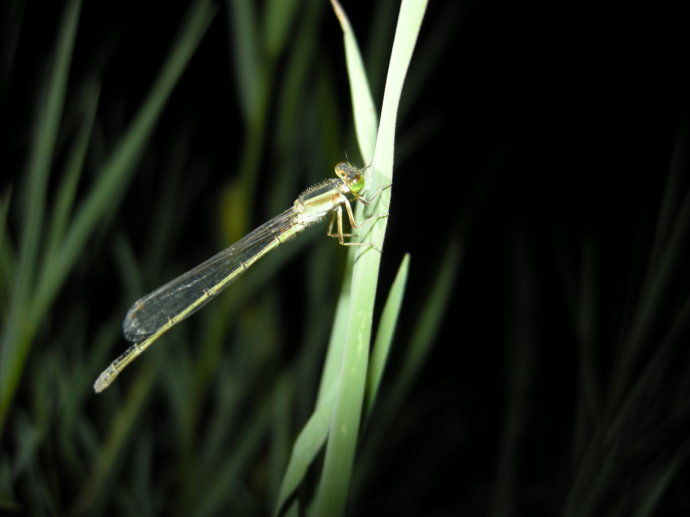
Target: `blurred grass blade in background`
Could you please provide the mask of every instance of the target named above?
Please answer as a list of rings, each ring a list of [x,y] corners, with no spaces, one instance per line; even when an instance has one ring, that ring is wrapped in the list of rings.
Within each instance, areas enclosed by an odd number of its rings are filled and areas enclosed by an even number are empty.
[[[61,182],[56,194],[53,208],[50,218],[50,223],[47,233],[48,238],[41,268],[42,276],[39,284],[45,284],[45,276],[50,270],[50,261],[56,258],[59,249],[59,245],[64,239],[77,194],[77,189],[83,170],[96,116],[100,92],[100,86],[95,83],[89,83],[85,89],[82,100],[83,108],[82,123],[71,147],[67,161],[61,175]]]
[[[45,281],[38,289],[33,316],[35,320],[39,319],[52,301],[65,277],[78,258],[89,237],[97,225],[113,208],[115,203],[120,201],[125,189],[133,174],[155,125],[159,119],[166,103],[212,19],[215,13],[210,1],[202,0],[195,4],[186,18],[186,22],[162,69],[134,119],[125,132],[97,175],[98,179],[76,211],[63,245],[55,259],[47,262],[49,269],[45,274]]]
[[[10,408],[15,391],[20,380],[36,329],[31,327],[31,319],[26,317],[30,311],[32,299],[31,295],[36,288],[35,282],[48,184],[52,158],[64,106],[69,73],[81,6],[80,0],[72,0],[67,4],[59,30],[54,58],[49,77],[42,91],[43,102],[39,105],[33,141],[21,200],[22,224],[18,258],[18,265],[11,289],[11,302],[8,315],[3,323],[2,340],[0,344],[0,439],[3,434],[5,419]]]
[[[285,474],[284,474],[275,509],[275,515],[280,514],[289,500],[303,481],[308,469],[316,457],[328,437],[335,398],[340,387],[336,380],[326,391],[308,421],[300,432],[293,446],[291,456]]]
[[[300,0],[288,0],[281,2],[269,2],[264,9],[264,20],[263,24],[258,21],[259,16],[257,3],[248,0],[228,0],[226,4],[231,32],[232,43],[231,48],[234,58],[235,75],[240,107],[243,113],[245,125],[245,132],[238,178],[235,182],[228,205],[230,232],[229,237],[230,241],[236,241],[249,230],[248,215],[254,199],[262,157],[266,143],[266,128],[270,114],[269,110],[274,78],[277,72],[277,58],[284,48],[285,38]]]
[[[12,197],[10,192],[1,195],[0,200],[0,294],[2,301],[0,304],[0,320],[4,322],[7,316],[6,312],[7,308],[4,302],[8,297],[8,292],[11,287],[9,280],[14,277],[14,252],[11,248],[8,223],[7,218]]]
[[[378,323],[377,332],[372,346],[371,361],[368,371],[367,388],[365,406],[367,413],[371,411],[376,400],[388,358],[405,292],[409,268],[410,256],[405,254],[392,285]]]
[[[77,187],[82,177],[98,104],[99,88],[93,84],[87,84],[77,111],[81,113],[82,123],[67,153],[63,173],[54,197],[51,218],[46,217],[47,195],[51,169],[55,167],[54,149],[57,141],[70,141],[60,131],[70,73],[70,64],[80,13],[80,2],[71,0],[67,3],[61,25],[50,75],[43,89],[45,101],[38,105],[35,134],[29,151],[28,169],[22,189],[23,193],[18,270],[10,293],[11,308],[3,318],[2,341],[0,352],[0,435],[3,430],[33,342],[60,289],[80,257],[96,227],[112,213],[120,200],[167,100],[213,16],[212,2],[202,1],[195,3],[157,79],[130,126],[120,137],[118,144],[102,166],[88,177],[94,181],[83,196],[77,195]],[[33,375],[57,371],[55,351],[47,351],[40,362],[47,367],[31,370]],[[90,483],[95,486],[105,479],[106,468],[101,466]],[[30,390],[57,396],[36,380],[30,386]],[[131,419],[116,427],[116,432],[125,434],[132,424]],[[71,407],[77,399],[64,397],[59,408]],[[48,504],[49,497],[36,498],[36,505]],[[10,243],[3,243],[3,256],[9,256]],[[46,373],[42,381],[58,382]],[[107,455],[101,455],[101,465],[108,465]],[[36,476],[29,476],[29,484],[38,482]],[[74,389],[82,384],[74,378]],[[120,449],[114,446],[112,456]],[[79,313],[75,309],[69,315]]]

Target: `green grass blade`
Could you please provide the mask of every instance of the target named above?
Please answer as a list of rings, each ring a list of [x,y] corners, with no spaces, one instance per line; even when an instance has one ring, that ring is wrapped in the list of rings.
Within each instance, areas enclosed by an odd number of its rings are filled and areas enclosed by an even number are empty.
[[[428,355],[434,342],[455,284],[462,252],[461,245],[454,239],[448,247],[433,288],[410,338],[410,347],[391,391],[393,401],[402,401],[409,391],[412,384]],[[395,404],[391,404],[391,408],[395,409]]]
[[[690,121],[686,115],[681,121],[675,142],[662,199],[659,208],[659,213],[656,223],[649,261],[650,267],[655,267],[659,262],[660,257],[665,247],[673,225],[675,213],[679,203],[682,190],[682,180],[686,174],[689,157],[686,143],[690,134]],[[646,275],[652,275],[649,271]]]
[[[381,119],[377,135],[375,153],[373,161],[374,170],[384,177],[384,180],[392,180],[392,171],[397,113],[403,86],[405,78],[416,42],[421,23],[426,7],[427,1],[403,0],[401,6],[386,82],[381,113]]]
[[[233,449],[233,453],[225,460],[213,477],[212,481],[195,500],[195,505],[191,513],[201,517],[208,515],[218,515],[220,505],[237,484],[242,471],[250,460],[257,454],[269,429],[271,413],[270,408],[270,402],[275,396],[273,391],[250,421],[246,423],[236,440],[237,446]],[[280,387],[277,383],[276,388]]]
[[[265,25],[264,29],[266,50],[269,57],[275,59],[285,47],[285,42],[301,0],[268,0],[265,7]]]
[[[309,74],[312,70],[322,9],[321,4],[311,1],[300,12],[299,23],[296,29],[297,35],[293,42],[284,68],[279,79],[280,88],[276,92],[279,96],[273,143],[273,155],[277,157],[298,157],[303,150],[299,147],[301,141],[295,130],[295,120],[307,120],[306,111],[315,107],[303,102],[305,92],[309,86]],[[294,159],[282,159],[280,164],[281,172],[272,180],[268,196],[267,213],[272,215],[284,209],[287,203],[292,202],[295,194],[302,186],[303,178],[299,173],[304,166],[302,161]],[[317,103],[319,114],[323,113],[321,103]]]
[[[45,273],[45,281],[38,286],[31,318],[35,321],[40,320],[54,298],[60,286],[79,257],[89,238],[99,222],[105,217],[120,198],[137,165],[156,122],[160,117],[164,106],[215,13],[210,1],[196,3],[186,18],[186,23],[157,79],[134,120],[107,161],[97,175],[98,180],[88,193],[84,201],[80,206],[65,237],[60,254],[49,264],[50,270]]]
[[[48,243],[45,254],[43,272],[49,270],[44,264],[49,264],[54,258],[58,244],[64,236],[69,217],[73,209],[77,188],[84,164],[95,120],[100,90],[99,85],[91,84],[84,93],[84,111],[82,125],[73,144],[64,170],[60,177],[62,178],[58,191],[54,207],[50,219],[50,224],[47,234]]]
[[[245,122],[248,126],[253,124],[261,116],[265,82],[261,65],[263,61],[260,51],[260,46],[256,20],[257,16],[255,2],[247,0],[229,0],[227,3],[231,33],[233,40],[231,47],[234,54],[235,76],[237,80],[240,107],[243,111]]]
[[[235,76],[238,82],[237,87],[246,130],[239,168],[239,175],[230,192],[228,207],[228,218],[230,222],[230,241],[236,241],[247,232],[249,225],[249,215],[255,194],[258,178],[257,178],[264,150],[268,111],[267,107],[274,70],[273,63],[267,59],[258,33],[256,4],[247,0],[232,0],[227,2],[232,38],[231,52],[234,56]]]
[[[351,254],[354,261],[348,335],[341,366],[341,387],[336,400],[323,470],[316,498],[315,514],[334,516],[344,513],[351,478],[362,410],[368,365],[372,320],[380,260],[380,254],[370,248],[362,248]],[[403,0],[400,10],[386,84],[381,117],[371,169],[372,190],[379,185],[391,183],[393,174],[393,158],[396,116],[405,76],[410,62],[427,3]],[[364,235],[357,235],[360,242],[370,241],[382,249],[387,220],[383,219],[372,225]],[[382,192],[373,208],[379,213],[387,213],[390,200],[390,188]],[[358,215],[362,215],[362,209],[358,206]]]
[[[384,442],[390,442],[391,438],[388,434],[391,430],[392,423],[396,418],[431,350],[440,328],[454,288],[462,255],[461,245],[455,240],[451,240],[433,284],[433,288],[422,305],[423,309],[419,315],[411,333],[409,344],[401,366],[396,376],[392,378],[391,386],[378,406],[375,425],[369,429],[367,434],[368,440],[363,444],[362,459],[355,480],[354,492],[358,492],[361,485],[366,484],[367,477],[376,467],[372,462]]]
[[[11,200],[11,192],[0,198],[0,321],[4,322],[7,316],[6,311],[5,300],[8,299],[8,292],[11,286],[9,284],[14,276],[15,262],[14,252],[10,238],[7,218]]]
[[[618,402],[623,399],[629,387],[637,361],[641,359],[645,342],[649,337],[655,321],[659,317],[657,309],[661,304],[664,297],[674,283],[674,275],[682,262],[683,247],[687,241],[686,237],[690,234],[690,190],[688,190],[679,209],[675,220],[669,229],[670,233],[667,242],[659,256],[658,261],[653,270],[649,271],[643,283],[641,294],[638,298],[635,312],[625,344],[625,353],[621,355],[615,367],[615,375],[614,388],[612,392],[612,400]]]
[[[269,460],[269,474],[270,478],[269,491],[272,501],[276,500],[281,487],[283,470],[289,457],[292,436],[290,432],[292,419],[291,410],[294,406],[293,402],[294,396],[295,379],[284,373],[278,381],[278,387],[271,402],[272,407],[270,440],[271,444]]]
[[[290,459],[279,493],[275,513],[279,514],[282,509],[304,478],[309,467],[312,463],[328,437],[335,400],[340,387],[337,381],[325,391],[315,410],[298,436],[293,448]]]
[[[349,312],[351,293],[351,281],[352,263],[347,263],[343,281],[340,292],[328,347],[317,399],[317,407],[330,389],[339,379],[339,374],[349,321]]]
[[[72,0],[66,5],[57,43],[57,48],[49,79],[45,86],[45,103],[39,113],[29,161],[25,196],[23,205],[22,226],[15,283],[12,288],[12,300],[8,317],[4,325],[0,347],[0,436],[24,366],[25,361],[30,349],[32,335],[36,330],[27,323],[26,312],[32,301],[35,281],[35,270],[39,252],[50,168],[65,101],[66,91],[81,5],[80,0]]]
[[[681,453],[677,455],[667,464],[654,483],[643,497],[641,502],[632,517],[648,517],[654,515],[661,502],[662,497],[669,487],[670,484],[677,475],[678,471],[687,459],[688,453],[687,443],[681,449]]]
[[[392,285],[380,319],[372,351],[371,363],[368,373],[366,401],[367,414],[371,411],[377,396],[395,331],[405,291],[409,268],[410,254],[405,254]]]
[[[53,302],[58,290],[77,261],[97,225],[112,213],[145,148],[149,136],[166,102],[212,18],[215,11],[210,1],[201,1],[194,4],[162,70],[134,120],[103,167],[94,174],[95,182],[76,211],[54,260],[47,262],[37,284],[32,278],[37,244],[29,246],[29,259],[20,266],[29,274],[24,274],[13,299],[15,316],[9,319],[15,323],[4,327],[0,379],[1,386],[0,421],[5,418],[17,388],[31,343],[39,324]],[[40,238],[40,222],[44,217],[45,191],[47,183],[47,172],[53,157],[47,157],[54,144],[68,74],[67,65],[78,17],[78,2],[70,2],[68,6],[54,71],[47,86],[50,92],[46,107],[39,115],[38,130],[33,152],[43,156],[32,159],[28,179],[30,204],[27,215],[38,220],[38,225],[25,222],[31,231],[24,231],[32,241]],[[97,469],[90,486],[95,488],[102,480]],[[113,461],[99,463],[103,471]],[[126,426],[120,423],[120,431],[127,431]],[[21,299],[31,296],[31,304]],[[124,422],[131,427],[131,419]],[[98,493],[94,488],[91,497]]]
[[[370,164],[374,154],[374,148],[376,143],[377,127],[377,112],[372,96],[360,50],[348,18],[339,2],[335,0],[330,0],[343,32],[348,76],[350,84],[356,135],[359,145],[362,158],[366,164]]]
[[[5,10],[3,14],[0,42],[0,96],[4,97],[12,79],[12,74],[16,58],[19,38],[21,31],[23,19],[26,11],[27,3],[21,0],[5,1]]]
[[[133,428],[138,419],[147,399],[155,377],[149,370],[146,375],[138,375],[127,395],[125,402],[121,405],[111,425],[109,433],[98,455],[92,472],[88,480],[76,502],[72,514],[83,514],[96,505],[118,459],[126,441],[131,437]],[[147,366],[153,364],[148,362]]]

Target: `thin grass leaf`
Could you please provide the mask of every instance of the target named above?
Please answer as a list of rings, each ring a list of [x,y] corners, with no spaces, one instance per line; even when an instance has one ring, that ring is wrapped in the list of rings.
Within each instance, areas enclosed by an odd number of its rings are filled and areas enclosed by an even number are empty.
[[[645,366],[636,376],[635,382],[619,405],[604,433],[605,442],[613,441],[618,436],[622,435],[639,412],[644,400],[649,394],[663,390],[663,382],[666,378],[666,372],[669,367],[669,359],[675,346],[682,342],[684,334],[687,330],[690,313],[690,295],[682,304],[670,323],[666,332],[660,338],[653,354],[646,362]]]
[[[379,390],[381,379],[383,375],[397,323],[405,291],[409,268],[410,254],[405,254],[390,290],[380,319],[374,344],[372,348],[371,363],[368,373],[366,400],[367,413],[371,412]]]
[[[58,189],[55,204],[50,219],[50,225],[47,232],[48,244],[46,248],[44,263],[42,270],[44,274],[49,268],[45,266],[55,257],[58,247],[58,243],[62,241],[68,221],[73,209],[77,188],[83,169],[96,115],[100,90],[100,85],[92,84],[86,90],[83,95],[84,105],[84,111],[82,124],[70,151],[64,171],[60,176],[62,180]]]
[[[351,478],[363,404],[368,364],[373,312],[380,260],[380,254],[371,248],[364,248],[351,252],[350,257],[354,260],[347,340],[341,366],[341,388],[336,400],[323,470],[316,496],[314,511],[316,515],[338,516],[344,512]],[[386,83],[379,127],[371,170],[372,190],[381,185],[390,184],[393,176],[393,161],[396,115],[403,84],[426,7],[426,1],[402,0]],[[386,225],[386,218],[371,225],[363,235],[358,234],[359,242],[370,242],[382,249]],[[390,201],[390,188],[382,191],[372,209],[387,214]],[[357,210],[360,218],[363,212],[361,205]]]
[[[203,439],[203,446],[196,451],[198,471],[211,471],[217,462],[229,435],[235,432],[236,426],[240,420],[239,415],[242,408],[242,400],[246,393],[245,388],[242,384],[242,380],[237,374],[238,366],[233,357],[221,357],[221,362],[216,376],[217,380],[214,388],[217,394],[214,405],[208,419],[208,430]]]
[[[156,274],[160,272],[161,264],[165,264],[170,247],[179,236],[180,214],[188,213],[180,207],[180,199],[186,199],[187,203],[196,201],[189,184],[182,180],[188,172],[193,167],[189,159],[191,144],[191,133],[194,126],[186,125],[177,131],[173,138],[173,145],[163,167],[166,172],[166,179],[160,187],[157,193],[155,203],[151,208],[151,214],[149,234],[151,238],[147,246],[146,267],[147,278],[157,279]],[[141,297],[141,291],[136,294]]]
[[[681,122],[675,141],[668,174],[659,210],[649,261],[650,269],[659,263],[661,253],[670,234],[673,223],[674,214],[677,208],[682,185],[681,180],[687,174],[688,154],[688,148],[687,143],[690,130],[690,122],[686,113]]]
[[[304,112],[314,106],[302,102],[307,85],[307,78],[312,66],[322,7],[319,3],[311,1],[300,14],[300,19],[296,37],[286,64],[284,74],[280,81],[278,109],[274,141],[274,155],[280,164],[281,173],[272,180],[268,197],[267,210],[271,215],[283,210],[285,205],[293,200],[300,187],[299,182],[301,177],[298,170],[304,166],[295,157],[300,155],[300,134],[295,131],[295,121],[306,119]]]
[[[256,381],[267,368],[265,354],[260,346],[255,346],[256,343],[268,343],[274,341],[274,313],[266,309],[264,304],[261,329],[258,335],[255,314],[262,313],[262,308],[250,308],[238,318],[236,336],[232,341],[232,352],[225,356],[219,354],[220,371],[214,377],[215,384],[209,387],[216,395],[217,401],[213,410],[205,419],[208,424],[209,431],[202,441],[203,445],[194,447],[194,461],[199,466],[195,471],[205,471],[213,475],[218,470],[218,465],[223,459],[220,455],[228,440],[235,440],[234,436],[241,430],[240,425],[244,424],[242,413],[245,401],[253,397],[257,386]],[[195,417],[199,418],[198,407],[203,401],[196,392]],[[221,306],[215,319],[228,319]],[[210,339],[217,340],[217,334],[211,334]],[[193,492],[190,499],[194,499],[197,495]],[[209,325],[214,317],[209,315]],[[268,400],[268,408],[274,404]],[[239,298],[235,297],[228,299],[234,301]],[[263,298],[270,301],[270,297]]]
[[[620,478],[621,468],[632,445],[636,447],[645,441],[640,439],[641,428],[648,428],[649,410],[644,409],[656,405],[661,393],[668,389],[669,371],[673,369],[673,351],[684,342],[687,332],[690,313],[690,297],[687,298],[669,326],[668,330],[658,343],[654,353],[636,377],[633,385],[612,415],[595,426],[585,454],[580,460],[566,502],[564,515],[583,515],[606,503],[606,490],[610,488],[612,479]]]
[[[514,281],[511,303],[516,308],[505,324],[507,342],[506,367],[508,371],[505,389],[505,406],[500,426],[501,430],[498,442],[494,486],[492,492],[489,514],[493,516],[507,515],[517,504],[516,491],[519,459],[517,454],[520,442],[525,433],[529,401],[530,388],[533,381],[535,337],[534,332],[536,315],[535,292],[536,279],[531,264],[533,264],[528,236],[522,225],[516,225],[511,238],[512,272],[511,277]]]
[[[391,391],[392,400],[400,401],[405,398],[431,350],[431,346],[434,342],[454,288],[458,272],[458,266],[462,258],[462,248],[459,242],[455,239],[450,242],[441,266],[432,291],[423,306],[424,308],[411,335],[409,348],[399,374],[396,378]],[[391,403],[391,407],[395,409],[395,405]]]
[[[378,124],[376,107],[373,100],[360,50],[348,18],[339,2],[335,0],[330,1],[343,31],[348,77],[350,86],[354,120],[356,133],[361,155],[366,165],[370,164],[374,154]]]
[[[306,415],[312,411],[314,406],[314,389],[318,386],[324,351],[323,344],[327,342],[333,321],[334,293],[333,275],[334,257],[342,251],[322,240],[308,259],[307,294],[307,310],[304,327],[302,352],[299,357],[296,366],[299,383],[299,400],[296,414],[301,422],[306,419]]]
[[[162,389],[171,411],[170,417],[176,444],[176,451],[180,459],[181,464],[188,464],[193,453],[193,442],[194,428],[197,421],[198,407],[195,407],[195,386],[193,372],[189,367],[192,361],[188,348],[180,347],[181,338],[169,344],[175,347],[175,354],[165,354],[165,366],[162,370]]]
[[[285,465],[290,453],[290,448],[291,410],[293,403],[295,381],[284,374],[278,381],[278,387],[274,393],[275,397],[272,401],[271,446],[269,461],[270,490],[271,500],[276,500],[282,481],[281,479]]]
[[[17,271],[12,289],[12,299],[8,318],[5,322],[0,345],[0,437],[4,428],[4,422],[10,407],[30,349],[35,328],[31,328],[31,320],[26,318],[26,312],[31,302],[35,286],[35,272],[41,238],[49,173],[61,118],[64,107],[66,91],[81,5],[80,0],[72,0],[66,6],[60,28],[53,65],[44,90],[45,102],[38,114],[35,136],[28,163],[26,190],[22,206],[22,223]]]
[[[296,504],[287,509],[283,507],[302,481],[309,467],[325,442],[329,433],[336,396],[340,388],[340,370],[345,346],[349,316],[352,264],[347,262],[332,329],[317,396],[316,408],[296,440],[288,466],[282,482],[275,511],[277,515],[281,512],[292,515],[297,511]]]
[[[76,439],[83,414],[83,408],[86,400],[92,396],[91,388],[94,374],[103,364],[108,356],[113,345],[119,338],[121,334],[121,319],[118,315],[114,315],[101,325],[95,338],[89,338],[88,343],[90,355],[80,364],[63,357],[59,371],[69,373],[56,376],[55,381],[57,394],[56,398],[63,404],[59,412],[60,416],[57,423],[57,437],[67,455],[73,457],[73,464],[78,464],[82,477],[89,469],[88,461],[82,464],[83,452],[83,445]],[[74,342],[80,347],[86,340],[86,329],[82,329]]]
[[[353,491],[358,493],[374,466],[371,459],[378,457],[374,452],[381,448],[384,440],[388,440],[392,423],[398,414],[403,403],[408,397],[413,385],[435,342],[453,291],[462,260],[462,248],[457,240],[452,240],[445,252],[442,263],[434,280],[432,290],[422,304],[423,309],[414,325],[402,366],[391,380],[391,387],[378,407],[375,427],[371,427],[368,432],[368,440],[363,443],[363,449]]]
[[[656,479],[656,481],[650,490],[646,493],[632,517],[647,517],[654,515],[663,495],[685,461],[687,461],[687,446],[683,453],[672,459],[661,474]]]
[[[274,63],[266,59],[265,50],[262,45],[257,29],[255,4],[246,0],[229,0],[228,4],[229,24],[232,28],[233,42],[231,50],[235,57],[236,74],[241,106],[245,120],[246,136],[244,140],[239,169],[239,179],[234,183],[230,193],[227,211],[229,216],[230,228],[229,241],[234,242],[247,232],[249,225],[249,215],[255,193],[259,168],[264,150],[268,100],[274,72]]]
[[[370,115],[374,108],[366,78],[361,57],[356,40],[344,11],[337,1],[332,1],[333,8],[337,15],[344,33],[346,56],[348,63],[348,74],[352,74],[351,85],[351,92],[353,103],[353,111],[360,150],[365,160],[373,156],[373,152],[370,148],[375,139],[375,135],[377,119],[374,111],[373,119]],[[339,385],[342,360],[346,344],[349,325],[353,261],[350,257],[346,264],[344,275],[332,328],[317,399],[318,408],[333,386]],[[357,130],[357,119],[361,127]]]
[[[275,59],[285,48],[285,42],[298,8],[302,0],[267,0],[265,8],[265,24],[263,32],[265,36],[265,45],[267,54],[271,59]]]
[[[44,438],[44,434],[41,429],[40,425],[33,421],[29,414],[22,412],[12,422],[17,441],[13,467],[14,476],[22,476],[28,468],[32,466],[40,444]]]
[[[282,268],[316,237],[316,233],[309,231],[300,239],[296,239],[287,246],[279,254],[270,254],[263,259],[260,266],[248,272],[236,285],[235,289],[228,291],[218,298],[214,305],[213,309],[204,311],[208,318],[208,324],[204,325],[204,334],[200,340],[204,345],[199,352],[197,361],[194,365],[199,389],[206,385],[217,367],[222,351],[224,335],[232,319],[232,315],[236,313],[246,300],[262,289]],[[201,396],[202,390],[196,395]],[[217,316],[222,313],[222,317]]]
[[[340,145],[344,140],[343,129],[347,124],[343,124],[340,106],[341,102],[335,86],[335,80],[332,73],[325,68],[321,68],[316,80],[318,99],[318,103],[307,107],[318,114],[319,120],[316,137],[318,137],[321,143],[318,150],[318,163],[329,161],[332,156],[344,156],[344,150]],[[312,161],[314,169],[317,162]],[[313,175],[314,181],[316,181],[316,175]]]
[[[634,369],[640,357],[645,341],[649,336],[655,319],[658,315],[656,308],[660,306],[661,301],[673,284],[674,273],[683,262],[682,257],[683,248],[686,242],[686,236],[690,234],[690,190],[688,190],[670,231],[667,244],[660,255],[658,263],[653,270],[649,271],[644,281],[635,311],[635,315],[625,343],[625,352],[620,354],[620,359],[616,365],[614,375],[614,388],[612,392],[612,400],[618,402],[624,397]]]
[[[264,71],[260,68],[263,62],[257,28],[257,21],[256,4],[248,0],[228,0],[227,7],[229,17],[230,33],[233,38],[231,49],[234,55],[235,73],[237,80],[239,99],[239,105],[243,112],[247,127],[255,124],[258,119],[262,118],[262,108],[265,85]]]
[[[2,30],[0,30],[0,34],[2,34],[2,40],[0,44],[0,89],[0,95],[5,95],[3,90],[7,88],[12,76],[12,72],[16,56],[17,44],[24,15],[26,10],[27,2],[20,0],[15,0],[11,2],[6,2],[6,13],[4,13]]]
[[[660,300],[668,288],[674,268],[680,261],[680,255],[690,224],[690,189],[686,193],[685,198],[680,206],[681,201],[679,193],[687,162],[687,152],[686,145],[688,130],[687,115],[681,121],[675,143],[669,172],[665,186],[647,266],[640,288],[640,292],[635,294],[635,299],[628,301],[633,317],[622,342],[625,349],[621,351],[621,359],[617,362],[611,400],[617,402],[623,397],[641,347],[650,330]]]
[[[11,192],[0,198],[0,320],[4,322],[6,317],[4,300],[6,300],[5,296],[10,288],[10,282],[13,277],[13,273],[15,269],[15,261],[14,252],[8,230],[8,223],[7,218],[9,210],[11,198]]]
[[[214,11],[209,2],[202,1],[195,4],[175,45],[157,80],[130,127],[120,141],[114,152],[98,174],[96,183],[87,194],[85,201],[81,204],[67,233],[60,251],[55,260],[46,265],[47,271],[40,277],[44,280],[37,287],[31,311],[26,319],[37,324],[50,306],[60,286],[75,263],[97,224],[106,217],[120,197],[144,149],[148,138],[170,94],[212,18]],[[134,402],[125,408],[130,410],[130,414],[117,420],[105,451],[99,458],[92,477],[76,504],[77,509],[85,509],[90,507],[101,490],[122,444],[122,437],[127,436],[135,419],[132,412],[138,406]],[[141,376],[135,386],[140,388],[136,393],[142,397],[149,391],[140,389],[151,382],[152,372]],[[2,389],[3,397],[10,390]],[[134,401],[141,405],[141,400],[135,397]]]
[[[152,465],[153,461],[155,439],[150,428],[147,428],[137,436],[137,446],[133,455],[132,466],[130,475],[133,482],[134,492],[132,495],[131,504],[126,512],[127,515],[148,516],[160,515],[161,512],[155,510],[155,485]]]
[[[219,506],[230,491],[236,484],[242,470],[252,457],[256,455],[268,430],[270,419],[270,401],[274,398],[273,394],[264,400],[263,405],[245,425],[240,435],[236,440],[237,444],[232,453],[224,462],[213,477],[213,481],[203,491],[201,495],[195,498],[194,508],[190,509],[194,514],[199,516],[214,515],[218,514]],[[280,384],[276,384],[277,389]]]
[[[114,204],[118,202],[139,161],[149,137],[162,112],[164,106],[215,13],[210,1],[206,0],[195,3],[185,20],[185,25],[149,94],[142,105],[135,118],[102,168],[97,174],[98,181],[90,190],[80,206],[66,235],[59,255],[49,265],[50,269],[44,276],[46,281],[37,287],[32,314],[32,321],[39,321],[52,302],[59,288],[81,253],[96,226],[111,210]]]
[[[283,479],[279,493],[275,510],[276,515],[280,514],[285,505],[303,480],[309,467],[313,462],[328,437],[334,404],[339,390],[339,385],[337,381],[325,391],[315,410],[298,436],[293,447],[289,463]]]
[[[152,367],[155,363],[148,362],[148,368],[141,369],[146,373],[140,373],[132,384],[125,401],[120,406],[111,426],[108,436],[100,449],[87,484],[83,487],[71,513],[76,514],[88,513],[97,504],[116,463],[121,456],[123,447],[132,434],[133,426],[138,420],[152,386],[155,377]]]
[[[352,264],[348,262],[344,275],[337,306],[328,347],[317,399],[317,407],[330,389],[340,378],[339,374],[341,365],[344,348],[346,342],[344,338],[347,334],[347,330],[349,322],[349,312],[351,293],[352,277],[351,273],[352,269]]]
[[[133,299],[143,291],[144,287],[144,283],[142,269],[130,244],[124,236],[120,235],[116,235],[114,242],[114,254],[118,275],[120,279],[120,285],[123,285],[124,299]]]

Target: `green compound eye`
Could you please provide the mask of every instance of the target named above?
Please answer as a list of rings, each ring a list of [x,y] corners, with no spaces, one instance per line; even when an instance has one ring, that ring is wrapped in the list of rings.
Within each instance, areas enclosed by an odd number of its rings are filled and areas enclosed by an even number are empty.
[[[349,187],[352,192],[356,193],[360,191],[361,191],[364,186],[365,182],[364,177],[359,174],[357,174],[354,179],[354,182],[348,184]]]
[[[361,173],[362,170],[354,167],[350,164],[346,162],[340,162],[334,167],[336,175],[344,181],[353,193],[356,193],[363,189],[365,181]]]

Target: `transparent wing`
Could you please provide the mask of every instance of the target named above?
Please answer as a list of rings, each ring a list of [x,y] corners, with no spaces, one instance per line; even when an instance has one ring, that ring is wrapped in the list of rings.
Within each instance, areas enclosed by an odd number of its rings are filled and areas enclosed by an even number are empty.
[[[202,307],[243,272],[247,262],[256,260],[267,247],[276,244],[278,237],[286,233],[295,223],[295,209],[290,208],[259,227],[235,243],[189,271],[174,279],[135,302],[129,309],[123,322],[123,333],[126,339],[132,342],[140,342],[153,334],[169,321],[206,294],[206,298],[184,317],[188,317]]]

